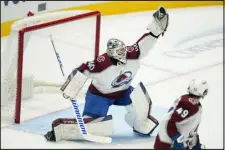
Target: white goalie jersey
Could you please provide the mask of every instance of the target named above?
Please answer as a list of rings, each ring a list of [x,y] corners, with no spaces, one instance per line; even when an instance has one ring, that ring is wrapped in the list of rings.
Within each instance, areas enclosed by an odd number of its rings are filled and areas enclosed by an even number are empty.
[[[157,40],[157,37],[155,36],[150,32],[143,35],[134,45],[130,46],[126,46],[127,54],[127,63],[120,65],[121,64],[113,65],[112,63],[109,56],[108,57],[107,53],[101,55],[94,60],[86,63],[84,63],[79,67],[76,69],[88,77],[94,79],[89,87],[89,91],[94,94],[100,95],[109,98],[119,98],[130,85],[132,80],[135,76],[137,72],[137,71],[140,67],[140,59],[147,55],[148,53],[152,48],[155,44]]]

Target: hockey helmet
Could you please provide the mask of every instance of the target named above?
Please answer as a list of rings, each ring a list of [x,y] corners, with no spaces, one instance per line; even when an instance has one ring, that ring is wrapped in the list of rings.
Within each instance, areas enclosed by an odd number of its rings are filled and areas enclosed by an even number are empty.
[[[204,80],[192,79],[189,85],[187,90],[188,92],[189,93],[194,95],[197,96],[203,97],[208,94],[208,85],[206,81]]]

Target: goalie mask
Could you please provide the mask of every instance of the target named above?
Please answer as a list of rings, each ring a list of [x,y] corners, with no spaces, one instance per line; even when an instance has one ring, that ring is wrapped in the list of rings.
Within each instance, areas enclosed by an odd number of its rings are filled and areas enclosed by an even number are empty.
[[[107,52],[108,56],[115,59],[120,61],[124,63],[126,63],[126,57],[127,53],[125,44],[121,41],[117,39],[109,39],[107,43]]]

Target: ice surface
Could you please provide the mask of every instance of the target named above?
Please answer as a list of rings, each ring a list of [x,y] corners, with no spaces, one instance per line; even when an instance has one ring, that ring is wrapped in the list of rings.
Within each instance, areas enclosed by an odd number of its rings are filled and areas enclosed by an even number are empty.
[[[141,81],[145,84],[153,101],[153,112],[159,120],[167,108],[169,108],[173,101],[186,91],[187,85],[192,78],[199,78],[207,80],[209,85],[209,93],[202,102],[203,108],[203,114],[201,123],[199,129],[200,140],[208,148],[223,148],[223,91],[223,32],[223,6],[216,6],[214,7],[201,7],[181,9],[169,9],[170,19],[168,30],[163,37],[162,36],[153,50],[141,62],[141,67],[137,75],[132,84],[134,86]],[[122,107],[118,108],[112,107],[109,111],[114,114],[115,132],[112,144],[101,144],[85,142],[74,142],[62,141],[58,143],[49,143],[44,139],[43,134],[46,130],[50,128],[50,122],[54,117],[67,116],[71,116],[70,102],[64,100],[59,93],[43,93],[35,95],[34,99],[24,102],[23,108],[22,120],[26,120],[21,124],[1,128],[1,144],[2,148],[153,148],[154,137],[142,138],[134,136],[130,128],[124,122],[123,118],[125,111]],[[146,30],[146,26],[149,22],[153,11],[148,11],[137,13],[102,17],[101,34],[101,44],[100,42],[101,53],[104,53],[106,47],[105,44],[108,38],[114,37],[122,40],[128,45],[133,44]],[[4,47],[5,37],[2,41],[2,48]],[[84,102],[80,99],[80,108]],[[123,125],[121,129],[120,123]],[[36,43],[30,43],[35,45]]]

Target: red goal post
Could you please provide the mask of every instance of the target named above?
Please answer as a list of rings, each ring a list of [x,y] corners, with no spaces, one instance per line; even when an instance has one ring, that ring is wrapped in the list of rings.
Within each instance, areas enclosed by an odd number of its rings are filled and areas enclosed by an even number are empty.
[[[7,85],[7,86],[2,88],[5,95],[5,96],[1,97],[7,99],[3,101],[7,101],[10,97],[10,101],[14,101],[14,97],[15,99],[14,122],[15,123],[20,123],[21,110],[22,92],[23,70],[24,54],[24,50],[26,46],[28,39],[25,38],[25,33],[27,33],[33,31],[42,29],[47,27],[59,25],[69,23],[67,22],[77,21],[91,17],[95,17],[95,32],[94,55],[95,59],[99,54],[99,48],[100,30],[101,16],[100,12],[96,11],[91,11],[87,12],[83,11],[66,11],[64,12],[57,12],[45,14],[43,14],[22,19],[14,23],[11,27],[11,33],[15,35],[15,32],[17,36],[18,34],[18,43],[16,55],[17,58],[12,58],[11,60],[6,58],[6,65],[8,61],[9,62],[11,63],[6,67],[4,68],[3,73],[4,71],[3,79]],[[11,79],[9,74],[14,74],[15,78],[16,78],[16,85],[11,86],[13,85],[8,84],[9,79],[11,81],[13,77],[12,78],[13,75],[11,75]],[[16,70],[10,68],[15,68],[15,67],[11,67],[15,64],[16,64]],[[15,60],[17,60],[17,63],[13,63],[10,62]],[[9,92],[14,91],[15,90],[14,94]],[[14,54],[12,51],[10,54]],[[11,94],[11,97],[7,95]],[[3,81],[3,86],[4,86],[4,82]],[[12,88],[16,89],[12,90]],[[14,51],[16,51],[15,48]],[[1,105],[2,107],[2,102]]]

